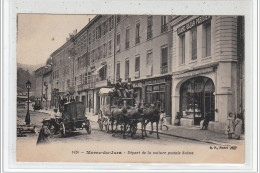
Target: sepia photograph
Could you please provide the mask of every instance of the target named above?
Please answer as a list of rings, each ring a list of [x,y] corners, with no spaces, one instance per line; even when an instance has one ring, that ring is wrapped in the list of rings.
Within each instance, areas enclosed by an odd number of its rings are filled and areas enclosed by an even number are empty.
[[[16,162],[69,162],[140,163],[225,163],[245,164],[245,104],[245,58],[245,16],[233,15],[105,15],[41,14],[25,14],[19,13],[17,17],[17,113]]]

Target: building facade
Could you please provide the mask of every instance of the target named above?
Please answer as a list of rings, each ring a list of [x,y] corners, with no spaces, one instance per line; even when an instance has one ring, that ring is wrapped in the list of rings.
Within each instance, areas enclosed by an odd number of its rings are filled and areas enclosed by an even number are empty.
[[[241,44],[243,41],[243,32],[241,26],[242,18],[233,16],[177,16],[170,22],[173,29],[173,49],[172,67],[173,71],[172,82],[172,110],[173,116],[181,114],[180,125],[187,126],[199,125],[202,119],[209,118],[209,130],[220,132],[224,132],[227,121],[227,117],[230,112],[241,113],[244,109],[244,105],[242,96],[244,91],[243,78],[243,68],[241,65],[244,61]]]
[[[59,101],[65,98],[69,101],[73,100],[84,102],[87,114],[98,114],[100,107],[99,89],[106,87],[111,87],[119,78],[123,81],[131,80],[137,93],[136,104],[148,106],[160,101],[160,109],[166,112],[167,120],[173,124],[177,114],[180,116],[180,126],[198,126],[202,119],[209,118],[209,130],[222,132],[227,121],[228,112],[242,113],[244,109],[244,19],[239,16],[170,16],[96,15],[82,30],[73,32],[62,46],[52,53],[50,57],[51,61],[51,67],[40,74],[41,69],[37,70],[39,88],[36,81],[36,91],[46,96],[53,107],[58,107]],[[44,91],[44,83],[48,85],[47,95]]]
[[[35,72],[35,85],[36,85],[35,89],[36,87],[35,92],[35,99],[37,102],[37,104],[42,105],[43,97],[43,81],[44,67],[42,67],[38,68]]]
[[[72,99],[75,93],[75,89],[74,70],[74,60],[75,56],[74,47],[74,35],[75,37],[77,31],[76,30],[71,34],[70,33],[69,38],[66,39],[66,43],[64,44],[50,55],[50,57],[52,60],[52,92],[51,90],[52,96],[52,103],[57,109],[60,100],[65,98],[68,100]]]
[[[52,107],[51,99],[52,93],[52,60],[50,57],[47,61],[43,71],[43,98],[42,107],[45,107],[43,108],[48,109]]]
[[[116,79],[121,78],[123,82],[129,79],[134,83],[135,90],[138,94],[136,100],[137,104],[145,104],[147,107],[159,101],[161,102],[161,109],[165,111],[169,121],[171,118],[171,94],[172,50],[172,31],[168,24],[172,19],[173,16],[131,16],[125,15],[116,17],[115,47],[116,54],[115,63]]]

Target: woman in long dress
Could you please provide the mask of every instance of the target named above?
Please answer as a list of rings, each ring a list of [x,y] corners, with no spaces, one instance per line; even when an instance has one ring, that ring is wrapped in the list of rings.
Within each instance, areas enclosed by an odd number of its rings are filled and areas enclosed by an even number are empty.
[[[234,134],[234,114],[231,112],[230,112],[227,119],[228,121],[227,130],[228,138],[231,139],[232,137],[233,132]]]
[[[50,131],[48,127],[49,125],[49,121],[51,120],[47,119],[44,119],[42,122],[43,124],[41,129],[39,133],[39,135],[37,141],[37,145],[41,144],[45,144],[50,143],[49,141]]]
[[[234,126],[235,132],[234,130],[235,137],[238,141],[240,138],[240,137],[242,130],[242,125],[243,123],[241,118],[241,114],[237,114],[237,118],[235,119]]]
[[[166,115],[164,111],[162,111],[160,115],[161,127],[161,131],[162,129],[162,127],[165,126],[168,131],[169,126],[168,128],[167,123]]]

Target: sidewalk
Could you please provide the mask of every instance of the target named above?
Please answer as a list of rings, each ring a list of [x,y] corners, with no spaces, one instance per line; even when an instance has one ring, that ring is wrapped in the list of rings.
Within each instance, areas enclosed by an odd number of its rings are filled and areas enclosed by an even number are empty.
[[[189,128],[181,126],[168,125],[169,129],[167,131],[165,127],[163,127],[163,130],[160,130],[160,123],[159,126],[159,133],[162,134],[190,140],[220,145],[218,144],[226,145],[236,145],[240,144],[244,142],[244,135],[241,136],[241,140],[230,139],[229,140],[225,134],[216,133],[208,130],[202,130],[197,126],[196,126]],[[87,118],[91,121],[96,123],[98,119],[98,115],[88,115]],[[39,110],[39,112],[45,113],[49,114],[53,112],[52,108],[51,110]],[[146,130],[150,131],[151,129],[150,123],[146,126]],[[154,132],[156,132],[156,125],[154,122]],[[139,123],[138,125],[138,129],[142,129]],[[149,136],[149,131],[148,134]]]
[[[37,112],[39,112],[49,114],[49,115],[55,111],[52,109],[44,110],[46,109],[41,109],[36,111]]]
[[[241,140],[230,139],[229,140],[225,134],[216,133],[208,130],[199,130],[201,129],[197,126],[196,126],[189,128],[181,126],[168,125],[169,129],[170,130],[166,130],[165,126],[164,128],[163,126],[163,130],[160,130],[160,123],[159,126],[159,133],[162,134],[175,137],[187,139],[191,140],[196,141],[220,145],[218,144],[227,145],[235,145],[242,144],[244,141],[244,135],[241,136]],[[97,114],[93,116],[88,116],[89,120],[93,122],[97,122],[98,118]],[[146,128],[149,132],[151,129],[150,123],[149,123]],[[156,132],[156,127],[154,122],[154,132]],[[142,128],[141,127],[139,123],[138,125],[138,129]]]

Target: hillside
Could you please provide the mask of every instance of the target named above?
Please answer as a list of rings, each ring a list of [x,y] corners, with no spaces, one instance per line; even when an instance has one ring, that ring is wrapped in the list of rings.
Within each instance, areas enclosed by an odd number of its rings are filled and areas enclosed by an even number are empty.
[[[32,74],[34,73],[34,71],[41,67],[45,65],[44,63],[42,64],[35,65],[31,65],[25,64],[17,63],[17,69],[20,68],[21,68],[26,71],[28,70],[29,73]]]
[[[31,91],[35,91],[35,76],[34,74],[30,74],[29,71],[25,70],[21,68],[17,68],[17,91],[20,92],[26,92],[26,90],[27,92],[26,83],[29,79],[32,84],[31,89]]]

